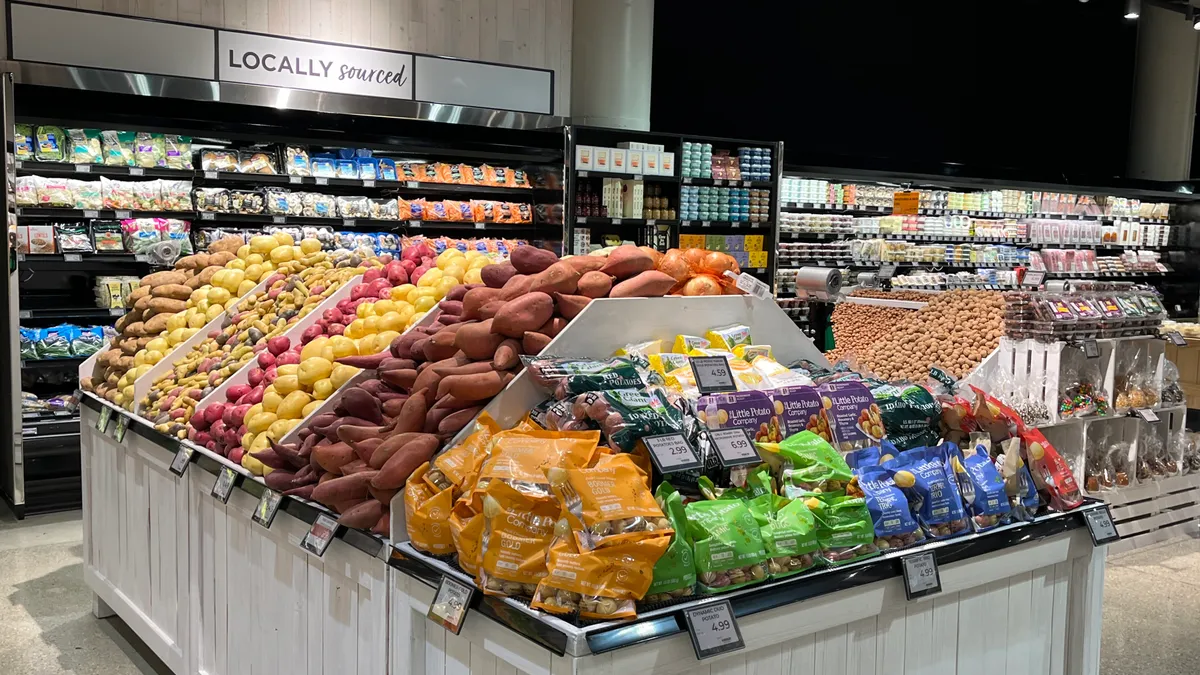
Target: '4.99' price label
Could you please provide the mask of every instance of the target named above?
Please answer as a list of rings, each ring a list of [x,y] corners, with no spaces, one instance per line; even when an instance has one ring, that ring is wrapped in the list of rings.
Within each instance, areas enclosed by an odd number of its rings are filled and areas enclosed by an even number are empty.
[[[933,550],[906,556],[901,561],[907,599],[911,600],[941,592],[940,578],[935,557]]]
[[[701,660],[720,654],[743,649],[745,645],[730,603],[727,599],[722,601],[709,603],[688,609],[684,613],[697,659]]]

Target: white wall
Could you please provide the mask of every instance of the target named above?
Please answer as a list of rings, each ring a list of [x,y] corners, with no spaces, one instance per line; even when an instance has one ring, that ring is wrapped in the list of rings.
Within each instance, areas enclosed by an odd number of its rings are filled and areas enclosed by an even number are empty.
[[[555,115],[569,116],[571,67],[572,0],[28,0],[40,4],[191,23],[208,27],[238,29],[275,35],[321,40],[344,44],[402,50],[500,63],[545,68],[555,70]]]
[[[1182,14],[1143,3],[1138,29],[1137,59],[1131,122],[1128,174],[1130,178],[1160,180],[1180,180],[1189,178],[1200,53],[1200,37]]]

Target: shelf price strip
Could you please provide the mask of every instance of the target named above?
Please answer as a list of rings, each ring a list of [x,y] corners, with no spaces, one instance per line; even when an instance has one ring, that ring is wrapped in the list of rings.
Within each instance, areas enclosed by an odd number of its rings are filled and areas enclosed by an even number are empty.
[[[475,594],[475,588],[462,583],[444,574],[427,613],[428,619],[457,635],[460,633],[464,620]]]
[[[697,659],[701,660],[721,654],[744,649],[745,645],[729,599],[705,604],[684,610],[685,619]]]

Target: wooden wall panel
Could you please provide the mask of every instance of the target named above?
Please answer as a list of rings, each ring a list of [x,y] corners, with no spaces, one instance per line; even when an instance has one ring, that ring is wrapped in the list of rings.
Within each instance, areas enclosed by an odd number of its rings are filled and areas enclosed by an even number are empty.
[[[402,50],[555,70],[555,113],[568,117],[570,100],[572,0],[28,0],[40,4],[175,21],[217,28],[239,29],[281,36],[314,39],[350,45]]]

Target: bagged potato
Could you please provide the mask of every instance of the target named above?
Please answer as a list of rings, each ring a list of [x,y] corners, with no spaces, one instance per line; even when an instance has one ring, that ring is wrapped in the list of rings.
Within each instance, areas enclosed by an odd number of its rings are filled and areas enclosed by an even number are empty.
[[[449,517],[449,527],[458,565],[467,573],[478,578],[481,559],[481,544],[484,520],[482,514],[475,511],[466,500],[460,500],[454,507]]]
[[[892,550],[917,544],[925,540],[925,536],[913,512],[903,488],[912,488],[915,482],[914,474],[906,470],[895,471],[881,466],[867,466],[858,470],[858,484],[869,512],[875,535],[874,546],[882,551]]]
[[[768,573],[772,579],[781,578],[807,570],[815,565],[819,544],[817,540],[815,518],[802,499],[791,500],[775,494],[764,493],[748,501],[748,507],[756,519],[768,558]]]
[[[632,451],[640,439],[646,436],[684,431],[684,422],[682,410],[674,405],[666,391],[660,387],[653,387],[646,390],[630,389],[616,389],[578,394],[572,401],[572,416],[577,420],[590,420],[598,424],[603,432],[608,446],[614,450],[625,452]]]
[[[647,474],[635,464],[630,454],[619,454],[604,457],[592,468],[558,467],[549,469],[547,473],[551,486],[566,511],[566,517],[575,531],[578,546],[584,551],[653,535],[670,534],[674,531],[650,491]]]
[[[762,457],[775,470],[780,482],[780,493],[789,498],[794,498],[813,490],[825,492],[844,490],[852,478],[851,470],[845,459],[825,440],[811,431],[803,431],[786,438],[780,443],[756,443]]]
[[[863,498],[851,496],[838,492],[810,493],[804,503],[812,511],[817,523],[817,536],[820,548],[820,557],[827,565],[839,565],[877,555],[879,551],[874,542],[875,538],[871,515]]]
[[[882,463],[885,467],[910,471],[914,477],[914,486],[905,489],[906,493],[911,491],[917,498],[910,497],[910,502],[916,506],[915,513],[920,523],[931,538],[943,538],[969,532],[970,527],[957,481],[946,472],[949,461],[949,443],[934,447],[922,447],[903,451],[893,460]]]
[[[435,555],[448,555],[455,551],[453,540],[450,535],[449,518],[454,502],[454,489],[446,489],[436,492],[423,480],[430,467],[427,462],[413,472],[407,480],[404,492],[404,503],[407,533],[414,548]]]
[[[925,387],[907,382],[888,383],[884,382],[868,382],[870,392],[880,412],[883,429],[888,439],[900,450],[934,445],[938,442],[942,410],[941,405]]]
[[[491,455],[483,464],[475,492],[487,490],[493,482],[503,482],[532,498],[547,500],[552,496],[546,470],[559,466],[586,466],[590,464],[598,446],[600,434],[596,431],[577,432],[531,431],[518,432],[510,430],[498,433],[493,438]]]
[[[645,379],[634,360],[626,357],[614,357],[604,361],[590,359],[538,357],[529,361],[527,365],[534,382],[554,394],[559,400],[585,392],[615,389],[637,389],[646,386]]]
[[[581,618],[598,619],[628,618],[636,615],[635,602],[645,595],[650,585],[654,566],[668,548],[669,536],[656,536],[617,543],[592,551],[578,549],[570,532],[570,526],[565,519],[559,522],[559,535],[549,550],[547,560],[548,575],[539,583],[531,603],[532,607],[559,614],[578,612]]]
[[[664,602],[678,598],[694,595],[696,580],[695,560],[687,534],[687,521],[681,495],[668,482],[663,481],[655,492],[656,502],[671,525],[673,532],[670,538],[670,544],[654,566],[652,581],[643,600],[648,603]]]
[[[441,490],[451,486],[463,487],[467,476],[472,473],[478,474],[490,448],[492,439],[500,430],[499,425],[485,411],[475,420],[472,433],[460,443],[436,456],[433,460],[433,467],[424,475],[427,482]]]
[[[515,489],[502,480],[495,480],[488,485],[483,501],[483,529],[481,539],[479,581],[486,595],[532,596],[540,580],[546,576],[546,551],[553,539],[556,525],[560,515],[560,507],[552,500],[533,498]]]
[[[715,593],[731,590],[767,579],[766,554],[757,523],[747,507],[740,499],[722,499],[713,501],[700,501],[687,504],[685,510],[689,537],[693,544],[700,593]]]

